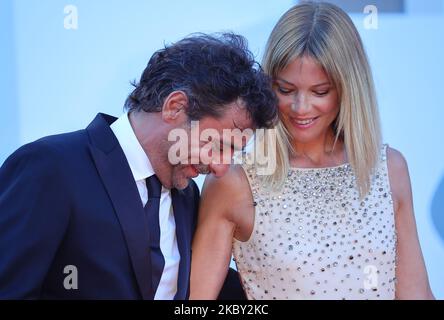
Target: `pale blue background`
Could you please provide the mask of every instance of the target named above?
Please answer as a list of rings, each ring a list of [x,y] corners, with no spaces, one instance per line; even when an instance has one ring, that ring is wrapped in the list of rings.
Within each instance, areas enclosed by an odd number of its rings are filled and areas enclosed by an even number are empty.
[[[295,2],[283,0],[167,1],[163,4],[159,1],[87,0],[62,1],[58,0],[0,0],[0,163],[19,146],[42,136],[84,128],[99,111],[118,116],[122,111],[123,102],[131,89],[129,81],[139,77],[152,53],[165,43],[173,42],[195,31],[209,32],[232,30],[246,36],[254,53],[260,59],[267,38],[277,19]],[[363,28],[364,14],[352,14],[366,46],[376,81],[385,141],[402,152],[409,162],[418,229],[433,291],[438,298],[444,299],[444,163],[444,110],[442,101],[444,90],[444,0],[407,0],[405,14],[379,14],[379,29],[367,30]],[[65,30],[63,6],[72,4],[78,7],[79,30]]]

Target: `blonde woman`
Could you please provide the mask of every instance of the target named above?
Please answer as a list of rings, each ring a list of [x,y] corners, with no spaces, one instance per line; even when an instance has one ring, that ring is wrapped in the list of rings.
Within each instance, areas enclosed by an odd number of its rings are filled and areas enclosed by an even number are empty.
[[[417,235],[407,163],[401,153],[381,143],[380,125],[371,71],[360,37],[350,18],[338,7],[325,3],[308,3],[294,6],[281,17],[269,38],[263,63],[265,69],[273,79],[275,91],[279,99],[280,122],[277,127],[277,170],[271,176],[258,176],[255,166],[233,166],[224,178],[207,177],[203,188],[198,226],[193,245],[191,281],[191,299],[215,299],[223,283],[232,252],[235,259],[244,291],[249,299],[433,299]]]

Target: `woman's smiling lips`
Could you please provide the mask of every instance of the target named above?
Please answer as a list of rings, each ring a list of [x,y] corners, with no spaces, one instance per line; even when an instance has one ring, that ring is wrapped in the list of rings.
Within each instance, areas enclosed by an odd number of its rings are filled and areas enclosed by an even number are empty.
[[[302,118],[304,119],[298,118],[292,118],[290,119],[292,124],[297,128],[302,129],[306,129],[311,127],[315,124],[316,120],[320,117],[313,117],[309,118]]]

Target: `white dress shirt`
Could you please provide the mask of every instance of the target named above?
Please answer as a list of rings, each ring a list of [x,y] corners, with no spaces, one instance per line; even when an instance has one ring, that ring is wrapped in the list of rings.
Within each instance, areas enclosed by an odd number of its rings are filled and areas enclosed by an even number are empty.
[[[165,260],[165,266],[157,289],[155,293],[154,300],[166,300],[173,299],[177,290],[177,286],[180,256],[178,249],[176,234],[176,226],[173,211],[171,194],[170,190],[162,186],[160,202],[159,216],[160,230],[160,248]],[[137,186],[143,207],[148,202],[148,192],[145,179],[155,174],[147,155],[138,141],[130,123],[127,112],[110,126],[116,137],[125,155]]]

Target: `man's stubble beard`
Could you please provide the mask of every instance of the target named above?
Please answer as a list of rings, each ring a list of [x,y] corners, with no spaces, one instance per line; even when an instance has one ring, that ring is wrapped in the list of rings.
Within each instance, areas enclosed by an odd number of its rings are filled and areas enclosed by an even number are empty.
[[[159,167],[163,167],[163,170],[167,179],[168,179],[170,184],[169,188],[175,188],[179,190],[183,190],[188,186],[190,178],[187,178],[182,170],[188,165],[184,165],[180,163],[173,165],[168,158],[168,153],[171,147],[175,142],[167,141],[160,141],[158,147],[159,145],[160,154],[163,156],[159,156],[157,159],[159,162]]]
[[[183,171],[185,167],[185,165],[178,164],[178,165],[173,166],[171,179],[172,179],[173,188],[180,190],[187,188],[190,182],[191,178],[186,177]]]

